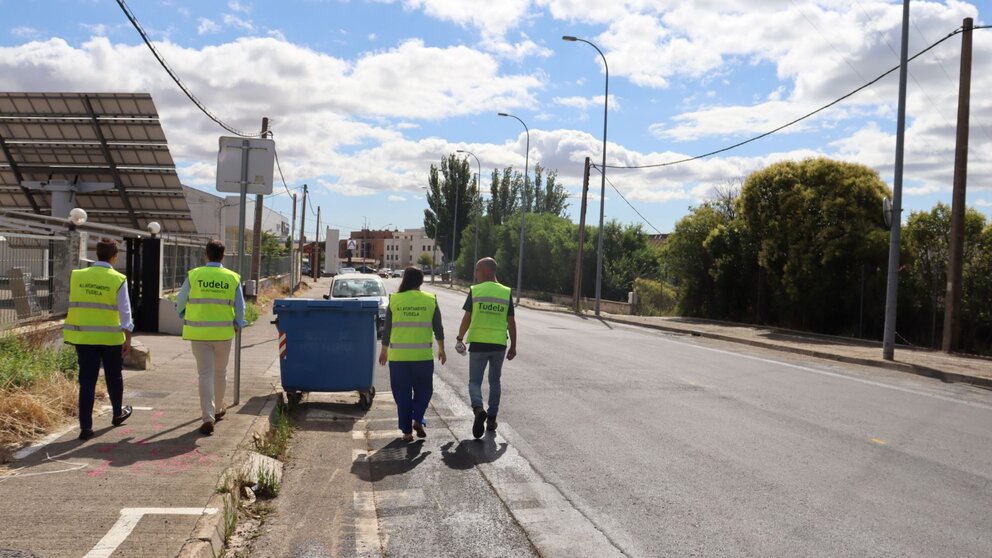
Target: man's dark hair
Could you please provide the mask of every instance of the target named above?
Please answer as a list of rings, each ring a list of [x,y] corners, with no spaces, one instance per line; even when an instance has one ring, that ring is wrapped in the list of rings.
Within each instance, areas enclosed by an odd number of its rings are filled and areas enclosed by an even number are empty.
[[[404,269],[402,280],[398,292],[404,292],[410,290],[418,289],[423,284],[424,278],[423,271],[413,266],[409,266]]]
[[[98,260],[104,262],[108,262],[119,253],[118,245],[116,240],[104,237],[99,240],[96,246],[96,252]]]
[[[223,260],[225,252],[225,245],[219,240],[214,239],[208,242],[205,248],[206,258],[211,262],[220,262]]]

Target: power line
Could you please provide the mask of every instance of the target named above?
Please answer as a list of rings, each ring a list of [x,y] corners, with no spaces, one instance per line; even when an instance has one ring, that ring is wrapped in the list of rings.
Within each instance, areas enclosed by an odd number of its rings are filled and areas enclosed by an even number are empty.
[[[242,137],[261,137],[264,132],[252,133],[247,133],[239,130],[227,124],[214,114],[193,94],[154,46],[147,34],[129,8],[123,0],[117,0],[117,3],[150,50],[158,62],[185,94],[207,117],[232,134]]]
[[[617,193],[638,216],[649,226],[659,234],[664,234],[649,221],[628,201],[616,186],[612,182],[609,177],[605,177],[605,174],[599,165],[591,164],[590,166],[603,174],[606,180]]]
[[[870,81],[835,100],[772,130],[726,147],[702,154],[664,163],[641,165],[606,165],[607,168],[620,169],[634,169],[657,168],[671,166],[705,158],[721,153],[729,151],[769,136],[794,125],[819,113],[853,96],[863,90],[873,85],[897,70],[901,66],[897,65]],[[907,62],[915,59],[963,31],[960,27],[909,58]],[[976,26],[971,29],[978,29],[987,28],[992,26]]]

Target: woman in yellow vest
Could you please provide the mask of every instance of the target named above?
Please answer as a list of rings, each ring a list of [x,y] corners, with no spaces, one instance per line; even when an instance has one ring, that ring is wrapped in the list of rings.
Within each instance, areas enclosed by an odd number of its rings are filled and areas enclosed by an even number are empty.
[[[391,296],[381,339],[382,343],[379,361],[382,366],[389,365],[392,393],[397,406],[398,422],[404,441],[413,441],[413,430],[421,439],[426,437],[424,416],[433,392],[433,375],[434,367],[431,337],[437,338],[438,358],[443,365],[446,361],[442,321],[435,295],[420,291],[424,278],[423,272],[415,267],[406,267],[398,292]]]
[[[63,341],[76,347],[79,365],[79,393],[78,398],[80,431],[79,440],[87,440],[93,436],[92,419],[96,386],[102,361],[109,395],[113,410],[112,424],[117,427],[132,415],[132,407],[122,405],[124,387],[122,371],[123,358],[129,352],[133,325],[125,276],[113,269],[118,253],[117,241],[104,238],[97,243],[96,250],[98,261],[88,268],[71,271],[68,312],[63,328]]]

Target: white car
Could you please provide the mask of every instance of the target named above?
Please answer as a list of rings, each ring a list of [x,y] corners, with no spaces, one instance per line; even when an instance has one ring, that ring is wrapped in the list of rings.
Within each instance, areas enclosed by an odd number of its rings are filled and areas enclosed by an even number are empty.
[[[376,300],[379,306],[376,322],[377,336],[381,336],[383,326],[388,306],[388,295],[382,279],[375,275],[354,273],[340,274],[333,278],[328,295],[324,295],[324,299],[343,299]]]
[[[352,267],[344,267],[339,269],[338,274],[338,275],[342,275],[353,274],[357,273],[356,269]]]

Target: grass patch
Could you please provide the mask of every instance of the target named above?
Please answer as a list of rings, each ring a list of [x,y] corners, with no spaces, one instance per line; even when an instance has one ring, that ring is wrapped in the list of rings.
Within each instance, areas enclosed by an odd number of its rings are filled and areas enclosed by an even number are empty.
[[[284,404],[279,404],[276,409],[274,420],[272,427],[264,437],[255,439],[256,451],[266,456],[282,460],[286,457],[289,441],[292,435],[292,426],[289,414],[289,410]]]
[[[275,470],[264,468],[259,471],[256,495],[263,498],[273,498],[277,497],[280,491],[280,485],[278,477]]]
[[[260,318],[261,312],[259,306],[255,303],[250,302],[246,302],[245,307],[245,320],[249,326],[256,322]]]
[[[21,444],[51,431],[78,415],[78,366],[75,350],[69,346],[53,347],[30,335],[0,337],[0,445]],[[101,398],[107,396],[104,384],[98,383],[97,396]]]

